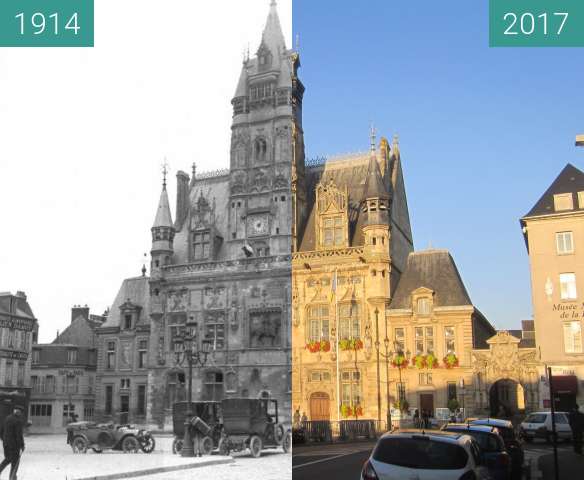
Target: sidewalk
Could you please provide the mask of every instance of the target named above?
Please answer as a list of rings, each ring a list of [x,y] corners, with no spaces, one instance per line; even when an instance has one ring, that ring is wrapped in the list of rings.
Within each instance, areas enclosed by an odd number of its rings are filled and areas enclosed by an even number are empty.
[[[559,480],[569,480],[581,478],[584,474],[584,456],[570,451],[566,452],[558,452],[559,476]],[[538,460],[538,466],[543,480],[554,480],[554,458],[553,453],[542,455]]]
[[[156,449],[150,454],[139,453],[133,454],[126,454],[122,452],[107,450],[100,454],[90,451],[85,454],[74,454],[66,443],[65,435],[44,435],[34,436],[30,435],[25,439],[26,449],[22,457],[18,474],[19,478],[39,480],[110,480],[140,476],[234,462],[231,457],[224,457],[216,455],[193,458],[184,458],[171,453],[172,437],[156,437]]]

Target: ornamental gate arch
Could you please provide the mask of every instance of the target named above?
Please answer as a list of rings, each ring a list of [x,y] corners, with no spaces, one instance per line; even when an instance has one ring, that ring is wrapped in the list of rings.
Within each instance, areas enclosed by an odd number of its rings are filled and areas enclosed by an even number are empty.
[[[496,415],[500,413],[499,407],[505,404],[505,414],[513,415],[522,411],[533,411],[538,409],[538,384],[537,357],[535,348],[520,348],[520,339],[505,331],[501,331],[487,340],[489,350],[472,350],[475,411],[479,414]],[[496,397],[498,405],[492,405]],[[493,412],[493,407],[499,411]],[[499,397],[504,394],[504,398]]]

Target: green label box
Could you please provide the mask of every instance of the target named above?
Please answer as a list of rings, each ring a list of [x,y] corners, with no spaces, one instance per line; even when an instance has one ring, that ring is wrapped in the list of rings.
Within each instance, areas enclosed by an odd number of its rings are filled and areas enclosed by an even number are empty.
[[[94,47],[94,0],[0,0],[0,47]]]
[[[489,0],[489,42],[491,47],[584,47],[584,0]]]

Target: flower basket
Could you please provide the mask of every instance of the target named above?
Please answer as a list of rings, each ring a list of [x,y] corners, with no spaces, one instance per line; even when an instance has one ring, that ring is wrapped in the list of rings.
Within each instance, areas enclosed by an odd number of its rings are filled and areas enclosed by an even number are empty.
[[[311,352],[312,353],[317,353],[321,351],[324,352],[329,352],[331,348],[330,341],[326,340],[322,340],[320,341],[311,341],[306,344],[305,348]]]
[[[353,415],[353,411],[350,405],[342,404],[340,409],[341,411],[341,415],[345,418],[351,417]]]
[[[408,360],[403,354],[399,354],[395,356],[394,356],[391,362],[393,367],[406,367],[408,364]]]
[[[360,405],[356,405],[353,410],[353,414],[354,416],[359,417],[363,416],[363,410],[361,406]]]
[[[439,362],[436,356],[432,354],[428,354],[426,357],[426,364],[427,368],[438,368],[439,366]]]
[[[446,368],[450,369],[451,368],[456,367],[459,365],[459,361],[457,357],[454,353],[448,353],[443,359],[444,364]]]
[[[416,355],[412,360],[412,364],[415,365],[418,369],[422,369],[426,367],[427,365],[427,360],[425,355]]]
[[[359,350],[363,348],[363,343],[361,339],[356,338],[352,338],[350,339],[341,339],[339,342],[339,349],[343,351],[352,350]]]

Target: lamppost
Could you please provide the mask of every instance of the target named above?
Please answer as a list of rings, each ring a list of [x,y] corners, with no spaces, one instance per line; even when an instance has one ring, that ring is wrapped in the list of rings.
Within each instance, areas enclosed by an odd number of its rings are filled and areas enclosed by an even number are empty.
[[[182,457],[195,457],[193,442],[190,432],[190,422],[193,414],[192,407],[192,375],[193,365],[202,367],[206,364],[208,356],[211,350],[211,340],[207,338],[202,339],[199,343],[197,328],[197,323],[194,323],[192,329],[188,327],[184,329],[176,336],[174,340],[176,344],[182,345],[182,349],[175,352],[176,364],[181,366],[186,360],[188,367],[188,375],[187,410],[185,416],[183,446],[180,453]]]
[[[72,410],[72,398],[69,380],[75,378],[75,374],[71,371],[67,371],[66,376],[66,388],[68,396],[68,406],[67,408],[69,420],[71,422],[75,421],[75,417],[73,415]]]
[[[395,340],[393,344],[394,346],[395,352],[391,351],[389,352],[389,356],[392,357],[395,355],[399,355],[403,356],[405,360],[409,360],[411,353],[408,349],[404,355],[401,344]],[[404,393],[406,393],[402,391],[402,375],[401,373],[403,362],[397,363],[399,374],[399,396],[400,408],[403,403],[404,397]],[[386,341],[388,346],[389,340],[386,336],[385,343]]]
[[[376,322],[376,340],[375,345],[377,353],[377,376],[378,398],[378,419],[380,422],[381,416],[381,409],[380,402],[381,404],[380,384],[380,355],[385,360],[386,372],[386,398],[387,408],[386,415],[387,429],[391,430],[392,421],[391,419],[390,400],[389,385],[390,381],[389,376],[389,360],[391,356],[391,352],[389,352],[389,345],[390,341],[388,337],[387,326],[387,322],[385,322],[385,339],[384,337],[385,354],[380,352],[379,331],[378,319],[379,313],[378,307],[374,311]],[[401,380],[401,373],[400,378]]]

